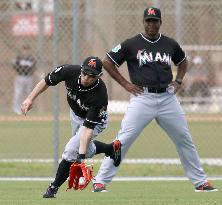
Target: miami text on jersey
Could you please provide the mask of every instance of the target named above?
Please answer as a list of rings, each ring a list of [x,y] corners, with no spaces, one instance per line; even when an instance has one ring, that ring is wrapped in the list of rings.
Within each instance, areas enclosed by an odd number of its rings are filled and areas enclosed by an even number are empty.
[[[139,66],[141,66],[150,62],[156,62],[158,61],[169,65],[170,67],[171,63],[171,56],[169,54],[163,53],[163,55],[160,54],[160,52],[156,52],[156,53],[151,52],[147,53],[148,52],[144,49],[142,50],[138,50],[137,54],[137,58],[139,62]]]
[[[83,104],[81,104],[81,100],[79,99],[77,99],[76,95],[72,94],[71,90],[70,92],[69,90],[67,94],[72,100],[76,101],[76,102],[82,110],[86,110],[87,111],[90,109]]]
[[[76,101],[79,106],[82,110],[84,110],[88,111],[90,109],[87,107],[83,104],[81,104],[81,100],[80,99],[76,99],[78,100]]]

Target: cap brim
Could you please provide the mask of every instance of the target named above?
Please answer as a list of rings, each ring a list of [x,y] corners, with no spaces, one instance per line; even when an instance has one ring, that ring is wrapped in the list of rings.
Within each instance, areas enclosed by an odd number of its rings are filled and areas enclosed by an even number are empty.
[[[100,72],[89,67],[82,67],[82,70],[84,70],[84,72],[91,76],[99,76],[102,74]]]
[[[144,20],[153,19],[157,20],[161,20],[161,18],[157,17],[145,17]]]

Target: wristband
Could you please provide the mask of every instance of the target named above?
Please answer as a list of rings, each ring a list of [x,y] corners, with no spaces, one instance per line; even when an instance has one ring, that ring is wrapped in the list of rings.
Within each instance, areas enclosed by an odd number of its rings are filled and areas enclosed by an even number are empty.
[[[182,81],[176,79],[175,82],[177,82],[180,86],[182,83]]]
[[[77,157],[77,159],[85,159],[85,154],[79,154]]]

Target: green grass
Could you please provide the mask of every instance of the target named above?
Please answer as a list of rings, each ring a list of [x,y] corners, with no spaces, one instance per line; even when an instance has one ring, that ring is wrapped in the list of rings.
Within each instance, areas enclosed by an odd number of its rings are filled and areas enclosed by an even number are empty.
[[[52,122],[0,122],[0,158],[53,158]],[[127,155],[130,158],[165,158],[178,157],[174,146],[171,141],[156,123],[152,123],[147,127],[145,128],[132,147]],[[221,158],[221,152],[222,142],[221,138],[222,128],[221,122],[193,122],[189,124],[190,130],[192,134],[194,142],[201,157],[204,158],[217,157]],[[114,122],[110,122],[108,127],[97,139],[101,141],[109,142],[114,139],[120,127],[120,121],[116,121]],[[61,155],[65,145],[69,139],[71,131],[69,122],[60,122],[60,142],[59,151]]]
[[[113,182],[108,188],[108,193],[91,193],[91,184],[83,191],[77,191],[71,190],[67,192],[65,191],[67,184],[64,184],[59,191],[56,199],[43,199],[42,194],[45,190],[49,182],[0,182],[0,204],[9,205],[59,205],[65,205],[69,204],[78,205],[117,205],[185,205],[222,205],[222,196],[220,192],[204,193],[195,193],[190,182],[186,181],[169,181],[165,182],[157,181],[158,182],[151,181],[149,182]],[[214,184],[218,189],[222,190],[222,181],[215,181]]]
[[[125,164],[123,163],[120,167],[118,173],[117,171],[117,176],[173,176],[184,176],[184,172],[181,165],[172,165],[150,164]],[[0,165],[0,176],[15,177],[51,177],[54,175],[53,172],[53,163],[14,163],[10,162],[10,163],[1,162]],[[220,166],[210,166],[204,165],[204,169],[209,176],[221,176],[222,171],[222,167]],[[94,172],[95,176],[98,171],[100,164],[101,163],[97,163],[95,164],[94,165]]]
[[[5,122],[1,121],[0,124],[0,159],[5,158],[9,159],[20,158],[26,158],[30,159],[41,158],[53,158],[52,122],[36,121]],[[154,122],[147,126],[130,149],[127,155],[128,158],[178,158],[175,147],[163,131]],[[193,138],[195,144],[201,158],[222,158],[221,152],[222,142],[221,138],[222,128],[221,122],[203,122],[190,122],[189,125]],[[185,176],[181,166],[167,165],[142,165],[144,164],[133,165],[123,164],[118,172],[118,176],[165,176],[169,175],[174,176]],[[53,164],[29,163],[0,163],[0,176],[52,176],[53,170]],[[114,121],[109,123],[108,127],[97,139],[101,141],[109,142],[114,139],[120,127],[120,121]],[[61,156],[65,145],[69,139],[71,131],[69,121],[62,121],[60,124],[60,135],[59,156]],[[208,175],[221,175],[222,171],[222,167],[218,166],[205,166],[204,168]],[[102,158],[103,154],[95,157],[96,158]],[[95,164],[95,169],[98,169],[99,164]]]

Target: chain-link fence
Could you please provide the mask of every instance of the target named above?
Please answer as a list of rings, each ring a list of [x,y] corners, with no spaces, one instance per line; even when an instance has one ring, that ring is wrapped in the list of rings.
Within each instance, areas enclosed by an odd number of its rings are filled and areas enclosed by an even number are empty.
[[[163,1],[157,0],[92,0],[0,0],[0,21],[1,25],[0,40],[1,51],[0,100],[0,123],[2,127],[0,132],[1,150],[0,159],[26,158],[30,159],[59,157],[53,154],[52,135],[54,135],[54,152],[58,150],[58,144],[60,144],[59,153],[63,150],[64,145],[70,136],[70,130],[68,120],[68,107],[66,101],[66,93],[63,86],[57,86],[59,90],[53,89],[49,90],[40,96],[28,118],[17,115],[16,104],[20,104],[24,98],[29,87],[36,83],[41,79],[57,65],[64,64],[79,64],[86,56],[93,55],[103,58],[105,53],[124,40],[143,31],[142,17],[144,9],[148,6],[154,5],[161,9],[163,22],[160,32],[176,39],[186,51],[190,63],[188,72],[178,96],[184,109],[187,113],[191,131],[202,158],[221,158],[220,145],[222,129],[221,123],[222,115],[222,65],[222,41],[221,37],[222,25],[220,18],[222,14],[222,2],[218,0],[167,0]],[[127,158],[177,158],[174,147],[165,138],[164,134],[154,125],[155,129],[151,128],[140,137],[128,154]],[[103,78],[107,85],[110,103],[109,110],[114,124],[114,114],[124,113],[130,95],[114,81],[105,71]],[[35,69],[29,73],[18,73],[19,66],[14,64],[16,60],[22,59],[22,49],[28,46],[28,52],[34,59]],[[120,127],[120,120],[112,131],[112,140]],[[24,70],[30,65],[30,58],[23,60]],[[128,78],[125,63],[119,70]],[[162,150],[161,143],[165,143],[166,150]],[[145,149],[139,148],[146,143]],[[60,140],[56,137],[60,132]],[[149,132],[149,138],[145,135]]]

